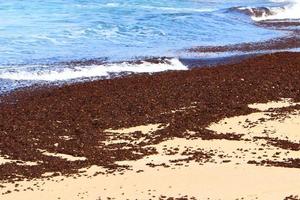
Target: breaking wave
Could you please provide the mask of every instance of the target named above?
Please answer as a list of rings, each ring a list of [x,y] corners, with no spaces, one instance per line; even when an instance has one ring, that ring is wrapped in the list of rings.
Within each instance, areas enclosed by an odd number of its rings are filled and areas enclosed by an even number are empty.
[[[252,8],[254,7],[235,7],[230,9],[230,10],[248,15],[255,21],[277,21],[296,20],[300,20],[300,2],[299,0],[289,1],[277,0],[273,0],[273,2],[280,3],[284,3],[285,5],[277,7],[258,7]]]
[[[284,7],[254,7],[256,8],[248,7],[244,7],[240,6],[242,7],[234,7],[229,10],[232,11],[242,13],[252,17],[253,18],[259,18],[266,17],[274,15],[278,12],[280,12],[280,10],[284,10]]]
[[[178,59],[174,58],[168,59],[159,59],[143,61],[129,62],[116,63],[98,64],[94,64],[86,66],[66,66],[55,69],[55,67],[48,67],[42,66],[28,67],[13,69],[6,69],[0,70],[0,79],[14,80],[33,81],[65,81],[69,80],[87,78],[104,77],[108,77],[112,74],[120,74],[125,72],[134,73],[151,73],[172,70],[187,70],[187,67],[181,63]]]

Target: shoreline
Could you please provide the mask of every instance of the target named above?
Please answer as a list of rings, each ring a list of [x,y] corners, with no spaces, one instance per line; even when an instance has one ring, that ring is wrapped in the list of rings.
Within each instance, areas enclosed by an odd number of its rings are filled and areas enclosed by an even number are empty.
[[[180,173],[176,166],[186,165],[197,171],[197,166],[209,166],[213,164],[212,158],[218,157],[219,161],[215,167],[223,167],[236,162],[243,167],[251,169],[255,175],[256,169],[273,170],[281,174],[286,170],[292,174],[300,168],[300,163],[297,156],[300,148],[300,139],[289,135],[274,137],[270,133],[259,136],[237,131],[210,129],[211,124],[227,120],[239,116],[250,116],[260,110],[256,103],[281,102],[280,106],[273,106],[259,112],[270,112],[271,119],[255,119],[253,123],[246,124],[250,127],[267,121],[276,122],[291,116],[298,116],[300,97],[300,53],[292,52],[281,52],[246,58],[230,64],[220,64],[215,67],[194,68],[184,71],[170,71],[151,74],[137,74],[111,79],[65,85],[15,91],[3,97],[0,103],[0,164],[0,183],[2,195],[18,195],[23,193],[16,191],[7,193],[10,184],[25,181],[39,180],[47,174],[49,179],[61,178],[66,179],[79,176],[93,166],[104,168],[96,173],[95,177],[103,175],[121,177],[125,174],[135,174],[132,170],[142,170],[135,167],[140,162],[148,162],[151,169],[167,170],[172,166]],[[273,153],[281,152],[287,155],[274,160],[271,156],[264,159],[250,158],[240,155],[243,159],[236,159],[208,150],[217,143],[223,149],[228,144],[243,145],[246,150],[247,145],[257,145],[252,148],[269,150]],[[175,139],[184,140],[183,151],[171,145],[167,153],[161,145]],[[160,157],[162,151],[168,156],[174,155],[173,162],[169,163]],[[164,162],[153,163],[146,158],[152,156],[158,162],[161,158]],[[191,141],[197,141],[202,147],[197,149]],[[282,192],[283,197],[299,195],[294,193],[286,194]],[[179,194],[172,192],[166,196],[175,195],[174,200]],[[195,192],[181,195],[197,196]],[[254,191],[244,190],[248,194]],[[295,176],[293,181],[300,180]],[[143,171],[136,173],[143,175]],[[34,192],[29,193],[34,196]]]
[[[224,45],[218,46],[219,45],[213,46],[198,46],[187,49],[190,53],[211,53],[234,52],[245,52],[243,53],[266,51],[275,51],[294,49],[299,49],[300,45],[299,30],[300,22],[296,20],[267,20],[269,19],[263,20],[257,20],[259,21],[253,20],[253,25],[263,28],[280,32],[285,33],[284,35],[272,38],[268,40],[255,42],[247,42],[235,44]],[[261,17],[265,15],[270,16],[272,15],[272,11],[264,7],[260,7],[256,9],[248,8],[235,7],[232,11],[244,14],[250,17]]]
[[[269,24],[263,24],[262,26],[265,28],[273,28],[276,30],[280,31],[284,31],[288,33],[286,36],[283,36],[275,38],[270,39],[265,41],[255,42],[249,42],[219,46],[198,46],[191,48],[188,49],[188,52],[193,53],[221,53],[232,52],[249,53],[253,53],[253,54],[265,51],[284,51],[284,50],[288,51],[292,49],[298,49],[300,48],[299,31],[296,27],[296,29],[289,29],[283,24],[283,28],[277,27],[282,24],[276,24],[276,22],[273,26],[269,25],[270,27],[266,26]]]
[[[97,65],[105,67],[105,65],[114,64],[123,64],[121,63],[141,65],[145,62],[151,64],[167,64],[173,59],[178,59],[178,62],[187,68],[184,70],[189,70],[194,68],[211,67],[215,67],[222,64],[230,64],[237,63],[245,59],[259,55],[263,55],[263,53],[256,53],[243,54],[225,55],[217,55],[210,57],[204,58],[195,56],[195,57],[188,56],[178,57],[180,58],[172,57],[152,57],[140,58],[136,60],[128,61],[123,61],[108,63],[103,62],[105,61],[91,60],[75,61],[71,62],[55,63],[58,65],[64,64],[63,65],[76,67],[77,66],[83,66],[85,65],[90,66]],[[9,89],[0,87],[0,96],[9,96],[9,95],[19,91],[40,89],[38,88],[58,87],[66,85],[70,85],[78,83],[90,82],[102,80],[113,79],[125,77],[129,77],[134,76],[140,74],[150,75],[154,73],[162,73],[166,71],[177,71],[178,69],[173,69],[154,72],[128,72],[112,73],[107,76],[85,77],[72,79],[68,80],[46,81],[41,80],[37,81],[33,80],[32,79],[33,83],[26,83],[32,80],[9,80],[5,79],[1,80],[8,83],[10,82],[12,83],[17,82],[21,85],[14,88]]]
[[[27,87],[39,87],[39,86],[72,84],[77,82],[81,82],[115,78],[140,73],[155,73],[161,71],[174,70],[180,70],[185,67],[189,68],[200,67],[216,66],[224,64],[231,64],[242,61],[243,59],[255,56],[279,52],[300,52],[299,22],[295,21],[287,21],[265,20],[257,21],[252,19],[251,24],[255,26],[271,30],[278,31],[279,36],[266,40],[262,40],[255,42],[246,42],[212,46],[200,46],[195,45],[189,48],[184,48],[180,50],[176,50],[177,53],[173,52],[172,56],[168,55],[159,56],[131,57],[126,60],[121,60],[109,61],[108,57],[89,59],[50,62],[45,64],[45,69],[28,71],[22,71],[15,70],[3,72],[0,79],[0,97],[4,93],[9,93],[14,90],[26,90]],[[256,15],[262,16],[263,13],[267,11],[265,7],[260,7],[256,10],[246,8],[234,7],[233,11],[247,16],[251,18]],[[148,65],[157,65],[150,69],[144,71],[139,70],[145,62]],[[177,69],[174,64],[180,65],[182,61],[183,66],[181,66]],[[44,63],[35,63],[36,68]],[[158,69],[161,64],[167,69]],[[19,66],[26,66],[25,62]],[[120,65],[116,71],[117,65]]]

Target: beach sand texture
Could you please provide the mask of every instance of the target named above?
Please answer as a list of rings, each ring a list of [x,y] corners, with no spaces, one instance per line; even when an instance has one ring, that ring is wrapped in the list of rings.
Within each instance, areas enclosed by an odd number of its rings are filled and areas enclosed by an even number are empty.
[[[116,79],[76,84],[60,87],[18,91],[3,98],[0,116],[1,135],[4,139],[0,143],[0,160],[1,180],[0,189],[3,199],[87,199],[91,200],[100,199],[299,199],[300,191],[300,134],[300,99],[299,92],[300,56],[296,53],[277,53],[248,59],[240,63],[212,68],[205,68],[182,72],[168,72],[152,75],[140,75]],[[38,116],[43,116],[44,121],[39,120]],[[6,147],[13,144],[12,149]]]
[[[300,128],[300,110],[296,109],[280,116],[281,109],[289,108],[298,104],[289,99],[283,99],[282,101],[263,104],[253,104],[248,106],[258,110],[252,114],[227,118],[212,124],[207,128],[217,133],[243,133],[243,140],[209,140],[173,138],[152,146],[159,153],[133,161],[122,161],[117,164],[130,166],[130,170],[120,173],[107,174],[103,168],[96,166],[83,169],[81,174],[70,177],[60,176],[48,179],[46,173],[44,178],[28,181],[23,181],[16,183],[4,184],[6,190],[13,192],[5,195],[5,199],[38,199],[42,198],[53,199],[105,199],[109,198],[116,199],[155,199],[169,197],[188,197],[198,199],[258,199],[283,199],[291,195],[299,195],[300,181],[299,167],[291,168],[264,166],[256,166],[248,163],[253,162],[261,163],[266,160],[271,163],[284,163],[290,159],[298,159],[300,155],[300,150],[290,150],[270,145],[263,137],[278,138],[290,142],[300,142],[300,135],[296,133]],[[144,134],[153,134],[168,125],[158,124],[150,124],[115,130],[109,129],[107,132],[129,136],[136,131],[140,131]],[[200,161],[190,160],[191,155],[184,154],[188,152],[203,152],[210,156]],[[109,143],[129,143],[133,140],[110,140]]]

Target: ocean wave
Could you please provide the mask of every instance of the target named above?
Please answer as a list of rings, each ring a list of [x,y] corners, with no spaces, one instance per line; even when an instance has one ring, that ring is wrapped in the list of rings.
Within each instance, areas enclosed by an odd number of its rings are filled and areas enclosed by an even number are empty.
[[[253,19],[258,18],[262,18],[274,15],[282,10],[284,10],[284,7],[254,7],[256,8],[248,7],[244,7],[240,6],[242,7],[234,7],[229,9],[230,11],[237,12],[244,14],[245,14],[252,17]]]
[[[124,72],[139,73],[151,73],[172,70],[187,70],[187,67],[181,63],[178,59],[174,58],[169,59],[153,59],[141,61],[131,62],[114,63],[100,64],[96,64],[85,66],[66,66],[62,68],[56,69],[52,67],[49,70],[49,67],[33,67],[37,70],[32,70],[21,68],[16,69],[4,70],[0,71],[0,79],[14,80],[33,81],[64,81],[78,79],[87,78],[104,77],[108,77],[112,74],[120,74]]]
[[[266,15],[259,17],[252,17],[253,20],[257,21],[276,20],[300,20],[300,1],[294,1],[287,5],[282,8],[273,9],[274,14],[270,15]]]
[[[233,11],[245,14],[249,16],[255,21],[273,21],[300,20],[300,2],[299,0],[295,1],[273,0],[272,1],[272,2],[281,3],[286,3],[287,5],[279,7],[235,7],[230,9],[230,11]]]

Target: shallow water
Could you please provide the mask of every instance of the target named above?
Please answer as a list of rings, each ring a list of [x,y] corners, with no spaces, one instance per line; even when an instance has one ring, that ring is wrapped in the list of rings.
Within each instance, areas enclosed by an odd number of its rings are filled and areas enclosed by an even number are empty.
[[[105,72],[101,73],[94,71],[95,67],[88,73],[85,65],[75,70],[69,66],[58,64],[62,62],[71,62],[75,60],[104,59],[109,62],[132,60],[138,57],[159,57],[163,56],[178,57],[184,54],[184,49],[200,45],[221,45],[266,40],[286,33],[275,30],[267,29],[255,25],[252,17],[236,12],[230,12],[230,8],[237,7],[275,7],[290,6],[290,10],[295,14],[295,2],[259,0],[204,0],[126,0],[50,0],[42,1],[38,0],[26,1],[11,0],[0,2],[0,84],[3,89],[5,80],[65,80],[73,78],[92,77],[111,72],[106,67],[102,68]],[[113,72],[127,71],[124,63],[113,70]],[[162,66],[160,71],[171,69],[173,68]],[[131,70],[139,72],[138,67]],[[173,69],[179,68],[176,64]],[[6,89],[10,86],[6,84]],[[82,69],[83,73],[79,73]]]
[[[24,1],[12,0],[0,2],[0,17],[1,21],[0,32],[0,64],[16,64],[25,63],[63,61],[79,59],[106,57],[113,59],[140,56],[153,56],[170,55],[176,50],[195,45],[201,45],[224,44],[265,39],[272,37],[276,34],[272,31],[259,28],[250,23],[248,18],[225,12],[227,8],[236,6],[265,5],[262,1],[253,1],[249,3],[242,1],[203,1],[177,0],[173,1],[161,0],[130,0],[124,1],[90,0],[80,1],[76,0]]]

